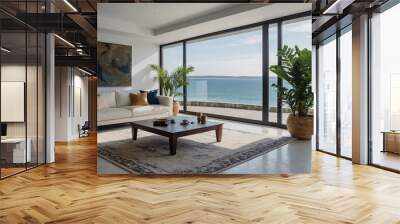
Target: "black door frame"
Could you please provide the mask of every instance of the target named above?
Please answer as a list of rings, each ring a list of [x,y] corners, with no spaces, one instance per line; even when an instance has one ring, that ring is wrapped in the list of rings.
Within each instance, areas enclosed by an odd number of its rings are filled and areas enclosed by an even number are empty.
[[[315,58],[316,66],[315,70],[316,76],[315,74],[316,80],[316,102],[315,106],[316,122],[316,150],[321,152],[342,158],[349,160],[352,160],[352,158],[342,155],[341,144],[341,116],[340,118],[341,110],[340,106],[341,102],[341,91],[340,87],[341,81],[341,71],[340,60],[341,62],[340,53],[340,38],[343,34],[347,32],[351,32],[351,30],[347,30],[353,23],[349,23],[342,27],[337,27],[336,31],[330,35],[321,40],[316,44],[315,43],[316,49],[316,60]],[[334,40],[336,43],[336,49],[335,51],[336,55],[335,59],[336,69],[336,109],[335,107],[336,113],[336,149],[335,153],[329,152],[321,148],[319,142],[319,129],[320,129],[318,120],[320,116],[319,113],[319,96],[320,92],[319,83],[319,56],[320,58],[319,51],[320,45],[325,42],[329,42]]]

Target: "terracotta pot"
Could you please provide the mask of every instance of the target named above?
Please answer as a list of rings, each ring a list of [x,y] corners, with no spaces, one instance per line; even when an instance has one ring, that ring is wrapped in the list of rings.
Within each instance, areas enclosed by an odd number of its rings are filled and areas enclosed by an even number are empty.
[[[174,101],[173,104],[173,109],[172,107],[173,111],[173,116],[177,116],[179,112],[180,108],[180,103],[178,101]]]
[[[292,137],[294,137],[300,140],[310,140],[313,134],[313,116],[295,116],[291,114],[290,114],[287,120],[287,126],[288,130]]]

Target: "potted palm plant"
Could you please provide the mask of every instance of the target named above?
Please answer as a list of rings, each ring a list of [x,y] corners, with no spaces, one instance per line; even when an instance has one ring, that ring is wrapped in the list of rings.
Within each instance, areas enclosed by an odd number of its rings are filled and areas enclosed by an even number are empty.
[[[268,68],[280,78],[288,83],[291,87],[279,86],[274,83],[273,87],[276,88],[283,102],[289,106],[291,113],[288,118],[287,123],[288,130],[292,136],[298,139],[306,140],[311,139],[313,132],[313,116],[310,109],[313,105],[313,96],[311,80],[311,51],[305,48],[300,50],[296,45],[295,48],[291,48],[285,45],[282,49],[278,51],[278,56],[281,57],[281,65],[273,65]]]
[[[173,115],[175,116],[179,113],[180,105],[178,101],[176,101],[175,97],[183,95],[182,91],[184,87],[189,84],[186,77],[190,73],[194,71],[194,67],[192,66],[187,67],[181,66],[177,68],[169,75],[168,71],[162,68],[158,65],[153,64],[149,67],[158,74],[158,79],[160,83],[160,91],[163,95],[173,97]]]

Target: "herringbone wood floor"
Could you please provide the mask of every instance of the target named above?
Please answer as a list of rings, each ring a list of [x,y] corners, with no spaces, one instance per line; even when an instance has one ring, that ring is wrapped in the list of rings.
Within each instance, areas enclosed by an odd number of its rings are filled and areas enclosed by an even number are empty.
[[[400,175],[381,170],[373,167],[353,165],[348,161],[317,152],[313,152],[313,173],[301,175],[251,176],[185,177],[140,177],[114,176],[100,177],[96,175],[96,139],[92,137],[79,142],[57,145],[57,163],[43,166],[19,175],[0,181],[0,223],[172,223],[374,223],[400,223]]]

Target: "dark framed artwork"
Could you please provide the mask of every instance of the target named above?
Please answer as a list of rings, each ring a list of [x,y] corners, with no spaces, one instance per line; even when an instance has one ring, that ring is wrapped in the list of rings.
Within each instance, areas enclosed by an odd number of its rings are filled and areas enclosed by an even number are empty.
[[[97,46],[98,78],[98,87],[114,87],[131,86],[132,74],[132,46],[109,43],[98,42]]]

